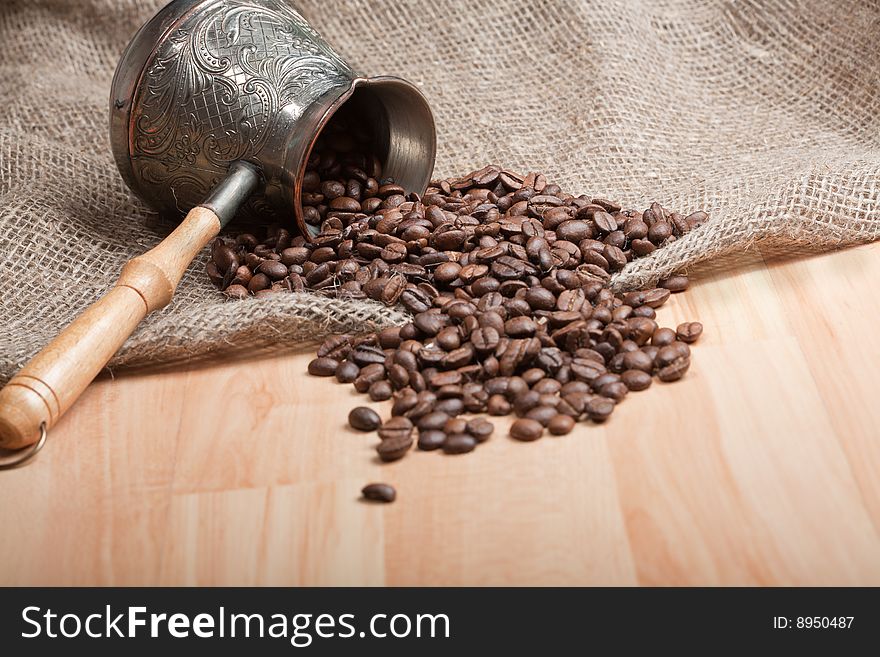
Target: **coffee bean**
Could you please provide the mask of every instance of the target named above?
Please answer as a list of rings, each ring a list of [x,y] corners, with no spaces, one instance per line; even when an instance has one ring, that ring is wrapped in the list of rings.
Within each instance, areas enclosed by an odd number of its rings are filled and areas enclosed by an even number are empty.
[[[628,387],[621,381],[612,381],[601,386],[596,389],[597,393],[618,403],[625,397],[628,391]]]
[[[494,424],[491,422],[483,418],[476,418],[467,422],[466,429],[467,433],[474,437],[479,442],[486,442],[494,431]]]
[[[308,371],[310,375],[326,377],[334,375],[339,364],[337,360],[327,357],[318,357],[311,361],[308,366]]]
[[[242,285],[234,284],[226,288],[225,292],[228,297],[238,299],[243,299],[249,296],[248,288]]]
[[[657,328],[652,335],[651,340],[651,344],[658,347],[663,347],[673,343],[676,339],[676,332],[668,328]]]
[[[444,453],[449,454],[462,454],[473,451],[477,445],[477,441],[473,436],[466,434],[460,433],[456,434],[447,435],[442,446]]]
[[[382,423],[379,415],[373,410],[367,407],[356,407],[348,414],[348,422],[351,427],[360,431],[374,431],[379,428]]]
[[[555,406],[539,405],[525,413],[524,417],[530,419],[538,421],[541,425],[546,427],[549,423],[551,419],[557,415],[557,412]]]
[[[335,376],[340,383],[351,383],[358,377],[360,370],[356,364],[351,361],[340,362],[335,371]]]
[[[460,414],[464,411],[464,405],[462,400],[457,398],[440,399],[434,406],[435,410],[441,412],[456,416]]]
[[[372,401],[384,401],[390,399],[393,393],[391,384],[386,381],[376,381],[370,385],[368,392],[369,396]]]
[[[407,417],[394,417],[382,423],[378,430],[379,436],[384,442],[393,438],[397,439],[410,438],[413,430],[413,424]]]
[[[427,451],[432,451],[441,448],[446,438],[446,434],[440,430],[432,429],[430,430],[420,431],[417,445],[420,450]]]
[[[652,384],[652,378],[650,373],[639,369],[625,370],[621,375],[621,382],[631,391],[639,391],[647,389]]]
[[[658,369],[657,376],[662,382],[672,382],[681,379],[690,367],[690,359],[687,357],[678,357],[670,363]]]
[[[701,323],[697,322],[684,322],[686,323],[679,324],[675,332],[676,337],[681,341],[688,344],[696,342],[703,332],[703,327]]]
[[[396,498],[396,491],[394,487],[390,485],[382,483],[374,483],[366,486],[361,491],[364,498],[371,501],[386,503],[392,503]]]
[[[450,417],[443,426],[443,430],[447,435],[463,433],[467,431],[467,422],[465,419],[458,417]]]
[[[530,337],[536,333],[537,326],[533,320],[528,317],[520,316],[509,320],[504,325],[504,331],[508,336],[517,338]]]
[[[588,401],[584,409],[589,418],[595,422],[603,422],[608,419],[613,411],[615,405],[614,401],[601,396],[597,396]]]
[[[575,425],[575,420],[570,416],[561,414],[557,414],[550,419],[546,426],[549,432],[554,435],[564,435],[570,433]]]
[[[512,409],[511,405],[503,395],[496,395],[489,396],[487,403],[487,411],[490,415],[497,416],[504,416],[509,414]]]
[[[409,451],[414,443],[410,433],[406,435],[399,434],[382,440],[376,447],[376,452],[382,462],[390,462],[398,460],[404,457]],[[406,418],[393,418],[393,420],[404,419]]]
[[[669,290],[672,292],[681,292],[685,290],[689,287],[689,277],[682,275],[676,275],[662,280],[658,283],[658,287],[664,288]]]
[[[420,430],[442,430],[449,419],[450,419],[450,415],[444,412],[434,411],[424,415],[418,420],[417,425]]]
[[[521,441],[534,441],[541,437],[544,429],[543,425],[532,419],[522,418],[513,422],[510,429],[510,436]]]

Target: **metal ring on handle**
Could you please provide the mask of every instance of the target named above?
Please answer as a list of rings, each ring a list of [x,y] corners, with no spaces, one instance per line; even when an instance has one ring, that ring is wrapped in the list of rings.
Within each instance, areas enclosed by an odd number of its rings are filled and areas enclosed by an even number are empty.
[[[35,457],[45,444],[47,437],[46,423],[44,421],[40,426],[41,435],[38,441],[33,445],[16,451],[16,456],[13,460],[0,463],[0,471],[13,469],[22,466]]]

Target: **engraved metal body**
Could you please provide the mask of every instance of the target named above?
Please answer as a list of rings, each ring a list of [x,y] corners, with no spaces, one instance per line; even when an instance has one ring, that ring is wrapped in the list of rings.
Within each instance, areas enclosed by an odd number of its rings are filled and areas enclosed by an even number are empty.
[[[355,103],[373,137],[373,149],[383,162],[385,172],[409,191],[423,192],[429,180],[435,156],[435,130],[430,108],[421,93],[407,81],[390,77],[367,78],[357,74],[285,0],[173,0],[139,31],[122,56],[113,83],[110,102],[112,147],[118,167],[130,188],[160,212],[181,215],[204,201],[209,192],[223,180],[234,162],[243,161],[254,165],[262,175],[262,185],[244,204],[242,214],[259,214],[261,218],[288,222],[293,218],[304,234],[308,234],[300,210],[300,185],[308,153],[322,127],[342,103]]]

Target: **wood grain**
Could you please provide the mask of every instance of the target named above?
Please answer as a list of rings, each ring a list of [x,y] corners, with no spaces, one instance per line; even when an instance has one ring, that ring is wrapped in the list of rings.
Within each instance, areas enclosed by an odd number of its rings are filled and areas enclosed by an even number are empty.
[[[366,585],[473,584],[774,585],[880,584],[880,406],[880,348],[872,330],[880,323],[880,301],[874,287],[880,278],[880,244],[815,257],[764,262],[757,250],[736,270],[703,269],[690,291],[674,297],[659,313],[664,325],[697,318],[707,326],[686,378],[629,396],[606,426],[580,425],[572,435],[522,445],[506,438],[506,422],[498,422],[495,436],[470,456],[415,452],[397,464],[379,464],[372,449],[375,439],[345,428],[347,410],[364,400],[348,387],[304,374],[310,352],[97,381],[52,432],[47,447],[33,465],[1,475],[0,584]],[[398,488],[398,502],[383,506],[360,502],[359,489],[370,481],[388,481]]]

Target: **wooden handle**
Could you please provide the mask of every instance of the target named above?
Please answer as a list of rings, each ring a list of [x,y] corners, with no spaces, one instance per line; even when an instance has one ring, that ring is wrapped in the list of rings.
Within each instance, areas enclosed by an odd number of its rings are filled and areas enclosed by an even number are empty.
[[[178,227],[156,247],[126,264],[116,284],[107,295],[92,305],[28,363],[0,392],[0,448],[15,449],[32,444],[39,439],[41,422],[51,428],[69,408],[122,345],[147,314],[168,304],[181,278],[196,254],[219,233],[221,224],[217,215],[209,209],[198,207],[192,210]]]

